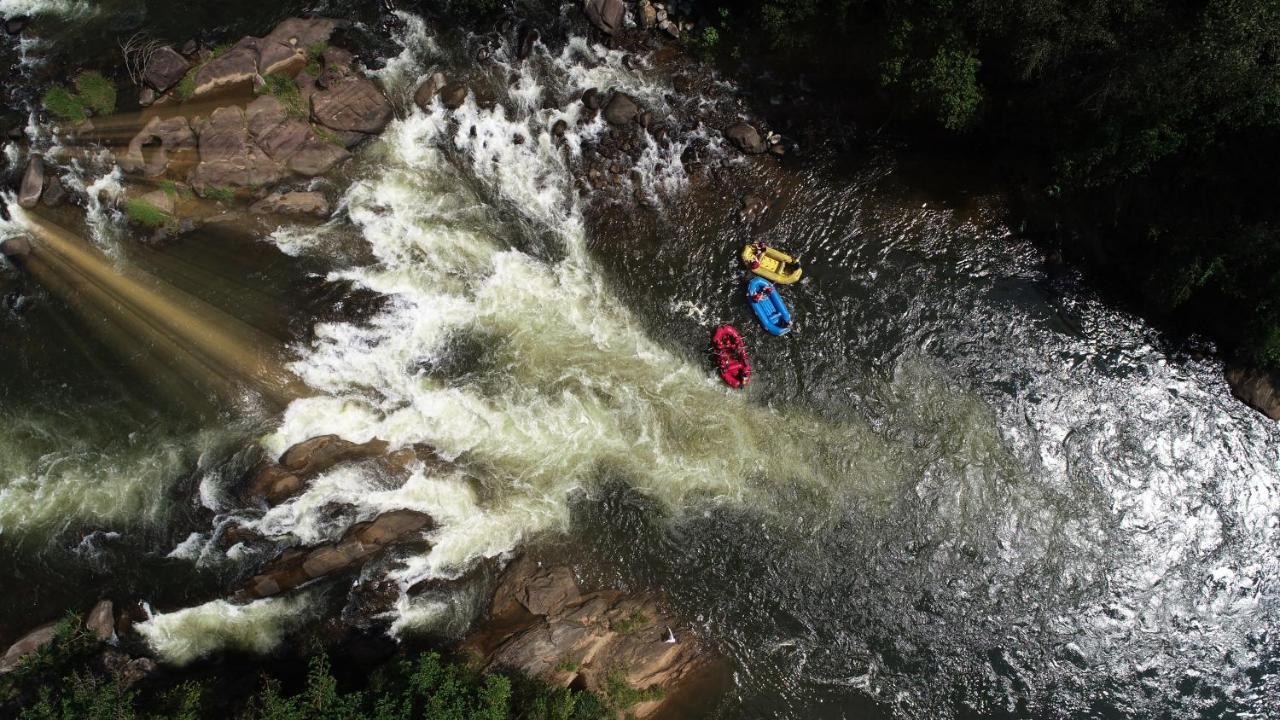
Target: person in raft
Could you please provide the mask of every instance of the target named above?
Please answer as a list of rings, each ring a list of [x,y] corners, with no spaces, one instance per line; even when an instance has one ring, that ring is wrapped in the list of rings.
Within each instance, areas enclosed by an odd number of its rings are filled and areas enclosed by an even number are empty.
[[[761,302],[765,297],[765,293],[762,291],[757,291],[750,296],[751,302]]]
[[[745,385],[750,377],[750,371],[743,367],[736,368],[735,378],[740,385]]]

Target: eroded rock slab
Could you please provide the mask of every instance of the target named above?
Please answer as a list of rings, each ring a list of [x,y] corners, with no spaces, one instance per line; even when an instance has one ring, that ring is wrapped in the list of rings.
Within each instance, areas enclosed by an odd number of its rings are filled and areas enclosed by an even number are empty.
[[[332,130],[370,134],[381,132],[392,118],[392,107],[377,87],[370,79],[353,75],[331,83],[323,90],[317,91],[311,98],[312,117],[319,123]]]
[[[286,168],[255,143],[250,134],[245,111],[235,105],[215,109],[210,117],[202,121],[197,131],[200,163],[192,173],[191,184],[198,188],[235,186],[257,187],[277,182],[287,176]]]

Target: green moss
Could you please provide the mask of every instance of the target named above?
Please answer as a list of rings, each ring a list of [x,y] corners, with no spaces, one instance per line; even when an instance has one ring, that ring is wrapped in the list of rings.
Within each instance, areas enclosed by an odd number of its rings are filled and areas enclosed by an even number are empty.
[[[234,201],[236,197],[236,189],[224,186],[213,186],[204,189],[201,193],[205,198],[216,200],[225,203],[229,203]]]
[[[172,215],[144,200],[135,198],[127,201],[125,205],[125,212],[129,221],[134,224],[150,228],[155,228],[167,226],[174,220]]]
[[[299,118],[306,117],[307,113],[302,100],[300,91],[294,79],[286,75],[272,72],[263,78],[263,86],[258,90],[259,94],[268,94],[275,97],[290,117]]]
[[[233,46],[233,45],[226,43],[219,44],[214,47],[211,52],[210,59],[216,59],[226,54]]]
[[[86,108],[82,99],[62,85],[54,85],[47,90],[42,97],[42,105],[47,112],[62,120],[77,123],[84,121],[87,117]]]
[[[196,84],[196,77],[203,64],[199,64],[191,67],[178,84],[175,91],[179,99],[183,101],[190,99],[195,94]]]
[[[116,108],[117,92],[115,85],[100,73],[96,71],[85,71],[77,75],[74,81],[75,86],[83,103],[94,110],[97,115],[108,115],[114,113]]]
[[[313,122],[311,126],[314,133],[322,139],[332,144],[345,149],[346,145],[340,137],[335,132],[328,128]]]
[[[637,609],[630,615],[610,623],[611,630],[623,635],[630,634],[648,625],[651,621],[644,613]]]
[[[322,41],[313,43],[306,48],[307,65],[305,67],[304,71],[314,77],[318,77],[322,69],[322,57],[329,47],[328,43]]]
[[[632,686],[626,681],[625,674],[620,670],[613,670],[606,676],[604,692],[606,700],[612,709],[621,711],[640,703],[662,699],[665,693],[660,687],[653,686],[643,689],[639,689]]]

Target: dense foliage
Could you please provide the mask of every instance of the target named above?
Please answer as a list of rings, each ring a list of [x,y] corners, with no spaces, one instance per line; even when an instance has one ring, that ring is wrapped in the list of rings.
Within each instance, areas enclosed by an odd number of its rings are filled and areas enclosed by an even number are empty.
[[[216,678],[185,680],[170,675],[165,681],[150,681],[141,690],[126,688],[117,677],[103,671],[99,659],[100,644],[74,617],[59,625],[55,641],[28,658],[12,673],[0,679],[0,716],[29,720],[193,720],[234,717],[254,720],[602,720],[649,696],[612,680],[609,693],[631,693],[619,698],[601,698],[588,692],[551,687],[526,677],[480,672],[463,662],[451,661],[432,651],[402,658],[344,685],[338,681],[325,654],[317,654],[308,659],[305,678],[295,692],[287,692],[281,682],[266,674],[258,684],[243,690],[217,685]]]
[[[847,82],[876,87],[888,103],[967,142],[999,150],[1014,173],[1077,232],[1066,247],[1124,287],[1149,310],[1192,329],[1209,331],[1228,346],[1242,348],[1256,361],[1280,369],[1280,206],[1272,197],[1271,167],[1280,152],[1280,1],[1070,0],[752,0],[707,3],[716,36],[773,49],[773,57],[795,61],[842,93]]]

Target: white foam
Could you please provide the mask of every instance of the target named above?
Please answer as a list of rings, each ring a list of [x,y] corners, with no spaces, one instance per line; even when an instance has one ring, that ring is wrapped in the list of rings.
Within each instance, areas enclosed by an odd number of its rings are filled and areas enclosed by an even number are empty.
[[[303,625],[314,617],[315,611],[311,593],[302,593],[287,597],[264,599],[241,605],[221,600],[169,613],[156,614],[134,627],[163,661],[171,665],[182,666],[219,651],[232,650],[265,654],[275,649],[291,631]]]

